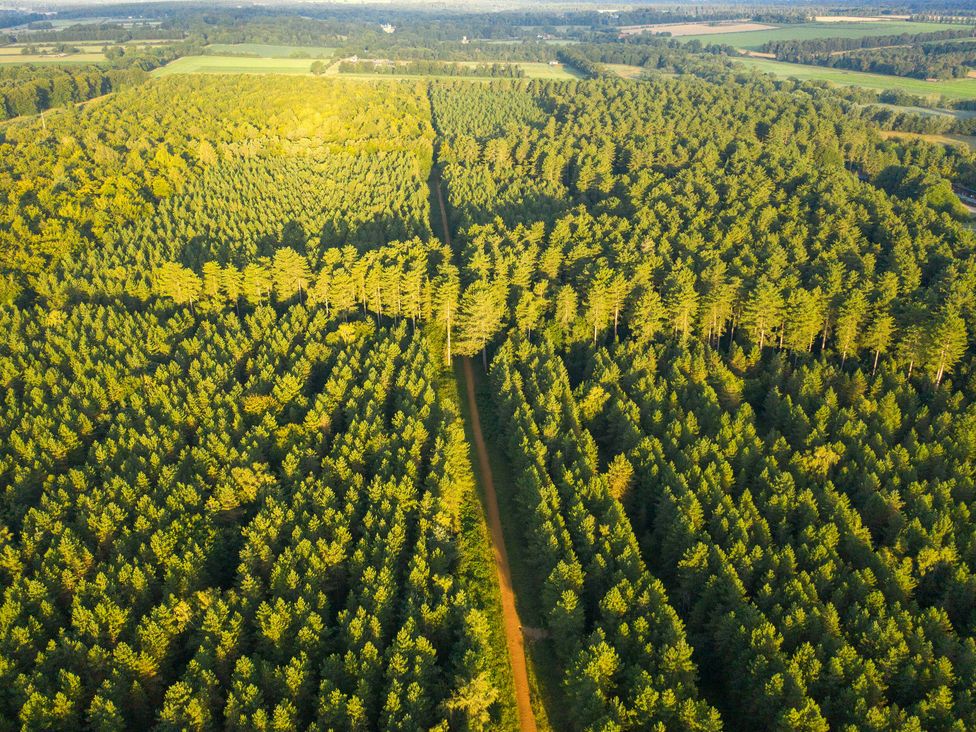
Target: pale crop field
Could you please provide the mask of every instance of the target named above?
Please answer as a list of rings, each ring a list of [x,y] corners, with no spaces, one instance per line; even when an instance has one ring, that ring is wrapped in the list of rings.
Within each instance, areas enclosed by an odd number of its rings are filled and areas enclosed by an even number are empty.
[[[971,151],[976,151],[976,136],[963,135],[959,134],[932,134],[914,133],[895,131],[883,131],[880,132],[882,137],[890,139],[913,140],[923,140],[927,142],[949,145],[961,146]]]
[[[609,70],[621,77],[627,79],[637,79],[644,73],[644,69],[642,67],[623,64],[605,64],[604,66]]]
[[[38,54],[40,55],[23,55],[18,49],[16,53],[0,53],[0,64],[24,64],[28,63],[42,65],[71,65],[96,63],[106,61],[105,56],[101,53],[81,53],[61,56]]]

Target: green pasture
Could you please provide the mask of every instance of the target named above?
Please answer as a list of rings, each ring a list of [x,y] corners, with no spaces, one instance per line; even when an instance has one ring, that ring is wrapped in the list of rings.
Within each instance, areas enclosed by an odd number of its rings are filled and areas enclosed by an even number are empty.
[[[580,74],[570,67],[564,65],[552,66],[544,62],[516,62],[524,71],[527,78],[566,80],[582,78]]]
[[[902,21],[859,22],[842,22],[830,23],[816,22],[786,25],[764,30],[680,36],[676,39],[683,41],[698,40],[704,44],[724,44],[747,50],[759,50],[762,45],[768,41],[791,40],[805,40],[819,38],[858,38],[870,36],[893,35],[904,33],[925,33],[957,28],[970,27],[957,24],[942,24]]]
[[[845,86],[858,86],[882,91],[891,90],[898,90],[915,95],[932,98],[941,96],[951,99],[976,99],[976,79],[971,78],[931,81],[919,79],[867,73],[812,65],[795,64],[751,57],[736,57],[734,61],[762,72],[781,77],[795,78],[801,80],[817,80]]]

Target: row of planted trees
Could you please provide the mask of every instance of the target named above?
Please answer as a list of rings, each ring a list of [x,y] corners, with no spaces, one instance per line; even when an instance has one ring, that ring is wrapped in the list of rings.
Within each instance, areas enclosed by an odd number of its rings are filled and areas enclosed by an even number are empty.
[[[155,291],[178,304],[211,309],[296,300],[322,306],[328,314],[348,316],[367,312],[396,320],[435,321],[449,331],[457,352],[467,354],[483,351],[507,323],[529,338],[541,332],[564,343],[590,340],[594,344],[625,339],[644,344],[674,338],[684,343],[693,338],[725,351],[740,343],[804,356],[830,348],[843,364],[864,355],[873,374],[883,358],[902,367],[910,377],[917,368],[929,374],[937,386],[965,354],[967,341],[966,325],[958,310],[949,305],[935,311],[917,306],[895,317],[892,302],[897,285],[894,275],[883,278],[869,297],[861,289],[825,295],[818,285],[811,291],[797,287],[786,298],[781,288],[765,277],[751,292],[720,278],[722,270],[707,272],[704,286],[688,268],[674,270],[659,289],[652,284],[639,285],[608,269],[598,269],[593,284],[579,292],[570,283],[556,286],[542,279],[529,288],[499,280],[478,280],[462,290],[455,270],[444,251],[417,240],[359,254],[353,248],[328,250],[319,271],[313,273],[306,258],[287,246],[240,269],[207,262],[199,275],[184,266],[167,262],[154,273]]]

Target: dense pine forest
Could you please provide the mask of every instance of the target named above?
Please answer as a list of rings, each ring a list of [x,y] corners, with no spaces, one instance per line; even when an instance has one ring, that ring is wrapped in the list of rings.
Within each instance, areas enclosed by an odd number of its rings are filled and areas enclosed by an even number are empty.
[[[976,180],[973,153],[882,135],[875,116],[854,94],[730,69],[721,46],[688,50],[669,40],[611,43],[602,37],[539,54],[577,78],[529,79],[515,61],[388,57],[378,79],[370,59],[295,76],[234,74],[148,76],[139,64],[0,73],[8,120],[0,134],[0,730],[699,730],[974,730],[976,722],[976,229],[959,191]],[[777,54],[838,50],[824,39],[776,46]],[[621,79],[611,64],[636,64],[646,73]],[[968,29],[929,39],[951,48]]]
[[[730,728],[797,729],[966,729],[976,724],[976,585],[972,505],[972,389],[968,334],[973,332],[974,237],[945,182],[830,105],[750,86],[729,90],[698,80],[431,88],[463,265],[460,344],[499,346],[490,369],[501,415],[500,435],[515,469],[521,518],[548,600],[544,600],[566,670],[565,693],[584,729],[646,729],[674,712],[649,706],[637,674],[660,679],[671,703],[683,704],[682,725],[708,727],[716,717],[697,705],[691,680],[674,676],[677,657]],[[635,649],[633,612],[651,635]]]

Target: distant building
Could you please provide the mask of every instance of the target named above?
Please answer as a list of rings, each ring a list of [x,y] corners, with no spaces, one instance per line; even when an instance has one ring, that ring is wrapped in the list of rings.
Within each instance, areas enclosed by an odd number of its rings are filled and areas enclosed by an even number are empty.
[[[469,40],[467,36],[465,35],[464,35],[461,40],[461,45],[465,45],[469,44]]]
[[[380,26],[385,33],[390,34],[395,33],[396,27],[392,24],[387,23]]]

